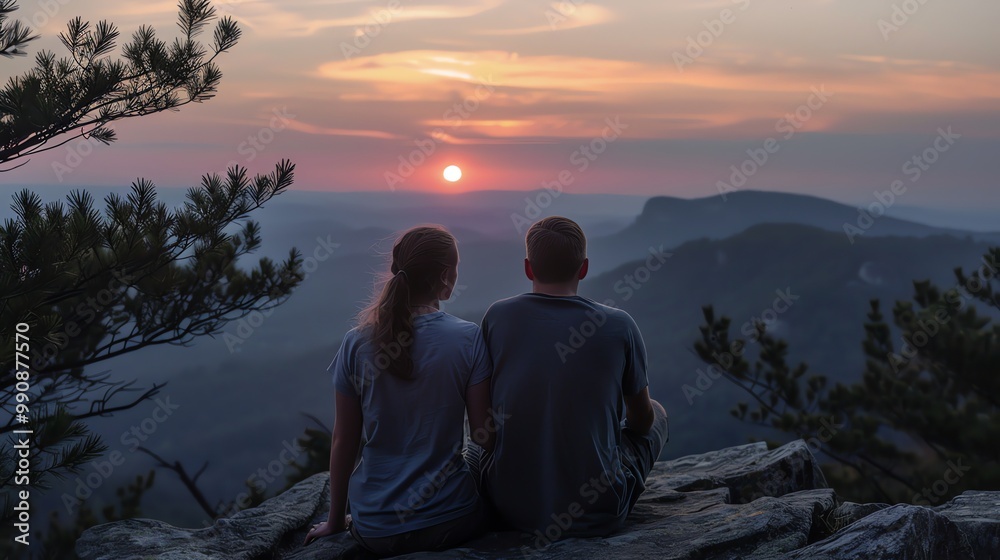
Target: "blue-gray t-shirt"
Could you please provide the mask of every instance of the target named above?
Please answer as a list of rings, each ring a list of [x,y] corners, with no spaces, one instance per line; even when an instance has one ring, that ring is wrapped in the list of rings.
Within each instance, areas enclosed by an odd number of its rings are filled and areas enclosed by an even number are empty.
[[[515,528],[552,539],[574,536],[599,536],[618,530],[628,513],[631,473],[620,464],[621,424],[625,416],[624,396],[638,394],[647,384],[645,348],[636,323],[625,311],[578,296],[557,296],[529,293],[502,300],[490,307],[483,320],[483,334],[493,363],[492,400],[499,422],[494,457],[486,471],[489,494],[501,516]]]
[[[395,348],[377,348],[363,330],[355,328],[347,333],[337,354],[329,368],[337,392],[359,398],[363,415],[363,439],[362,460],[351,476],[349,491],[350,511],[360,535],[373,538],[386,537],[454,520],[475,510],[480,500],[475,481],[462,455],[467,388],[490,378],[491,366],[479,326],[441,311],[415,316],[413,339],[402,343],[410,347],[414,364],[413,379],[400,379],[378,367]]]

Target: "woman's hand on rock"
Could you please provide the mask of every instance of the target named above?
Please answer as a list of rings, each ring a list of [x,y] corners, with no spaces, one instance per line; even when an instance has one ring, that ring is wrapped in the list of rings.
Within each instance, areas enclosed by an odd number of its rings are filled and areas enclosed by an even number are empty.
[[[307,545],[316,540],[322,537],[336,534],[347,530],[349,519],[346,518],[337,522],[325,521],[313,526],[307,535],[303,544],[303,546]]]

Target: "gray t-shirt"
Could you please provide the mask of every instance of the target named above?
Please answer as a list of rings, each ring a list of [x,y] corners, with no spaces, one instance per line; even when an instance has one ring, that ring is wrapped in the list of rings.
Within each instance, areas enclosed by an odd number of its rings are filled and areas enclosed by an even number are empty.
[[[337,354],[329,367],[337,393],[359,397],[363,413],[364,443],[361,461],[351,476],[349,491],[350,510],[359,533],[372,538],[386,537],[457,519],[474,511],[480,500],[475,481],[462,455],[467,387],[490,379],[491,366],[479,326],[439,311],[414,317],[414,337],[401,343],[411,348],[414,365],[413,379],[402,380],[380,369],[395,347],[377,348],[363,330],[353,329],[347,333]]]
[[[489,494],[502,517],[515,528],[553,540],[564,537],[605,535],[620,527],[628,513],[631,472],[621,467],[621,424],[625,418],[624,396],[634,395],[647,386],[645,347],[635,321],[624,311],[577,296],[551,296],[531,292],[503,300],[492,305],[483,320],[483,333],[494,367],[492,386],[493,405],[500,422],[494,456],[486,471]]]

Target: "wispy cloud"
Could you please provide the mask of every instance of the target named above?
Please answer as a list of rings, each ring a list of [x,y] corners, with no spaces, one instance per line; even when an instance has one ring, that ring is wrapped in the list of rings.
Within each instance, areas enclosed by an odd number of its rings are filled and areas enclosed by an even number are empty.
[[[615,12],[602,6],[584,3],[576,5],[570,2],[565,1],[558,3],[552,3],[544,13],[547,23],[514,28],[492,29],[482,29],[477,32],[483,35],[507,36],[554,32],[596,26],[616,20]]]
[[[630,131],[631,137],[668,138],[716,133],[741,136],[751,135],[804,103],[812,87],[824,86],[840,95],[836,102],[808,121],[808,131],[836,130],[854,113],[877,110],[893,113],[941,112],[954,111],[1000,101],[1000,72],[987,67],[958,62],[861,56],[840,56],[820,62],[793,54],[750,55],[734,50],[720,49],[688,71],[679,74],[668,62],[654,63],[562,55],[534,56],[502,51],[401,51],[327,62],[319,66],[315,74],[339,84],[335,89],[348,91],[339,97],[342,102],[377,101],[425,106],[432,102],[443,108],[474,97],[476,90],[488,82],[495,90],[473,118],[462,123],[464,131],[495,138],[585,137],[594,133],[594,126],[607,114],[629,113],[636,123]],[[424,119],[423,125],[438,125],[443,119]],[[975,100],[965,106],[955,104],[962,99]]]
[[[374,3],[353,1],[345,2],[310,2],[294,1],[272,2],[245,2],[233,5],[229,11],[239,22],[263,37],[274,38],[299,38],[312,36],[326,30],[342,28],[364,29],[365,27],[406,22],[460,19],[478,15],[499,5],[502,0],[473,0],[456,5],[438,4],[423,4],[403,1]],[[332,9],[335,4],[340,9]]]
[[[377,130],[343,129],[343,128],[328,127],[307,123],[290,118],[287,122],[288,129],[308,134],[317,135],[336,136],[359,137],[382,139],[400,139],[404,136],[388,132]]]

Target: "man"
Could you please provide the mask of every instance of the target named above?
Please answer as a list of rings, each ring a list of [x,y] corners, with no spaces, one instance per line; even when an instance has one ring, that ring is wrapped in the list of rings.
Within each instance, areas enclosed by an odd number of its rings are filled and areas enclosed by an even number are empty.
[[[535,223],[526,234],[525,272],[533,287],[531,292],[500,301],[491,306],[483,320],[482,329],[494,366],[492,386],[494,409],[504,420],[499,424],[494,454],[485,464],[486,490],[502,520],[512,527],[535,535],[539,548],[562,538],[606,535],[620,528],[644,488],[645,480],[667,440],[667,415],[661,404],[649,398],[645,348],[636,323],[626,312],[576,295],[579,283],[588,274],[585,234],[574,221],[553,216]]]

